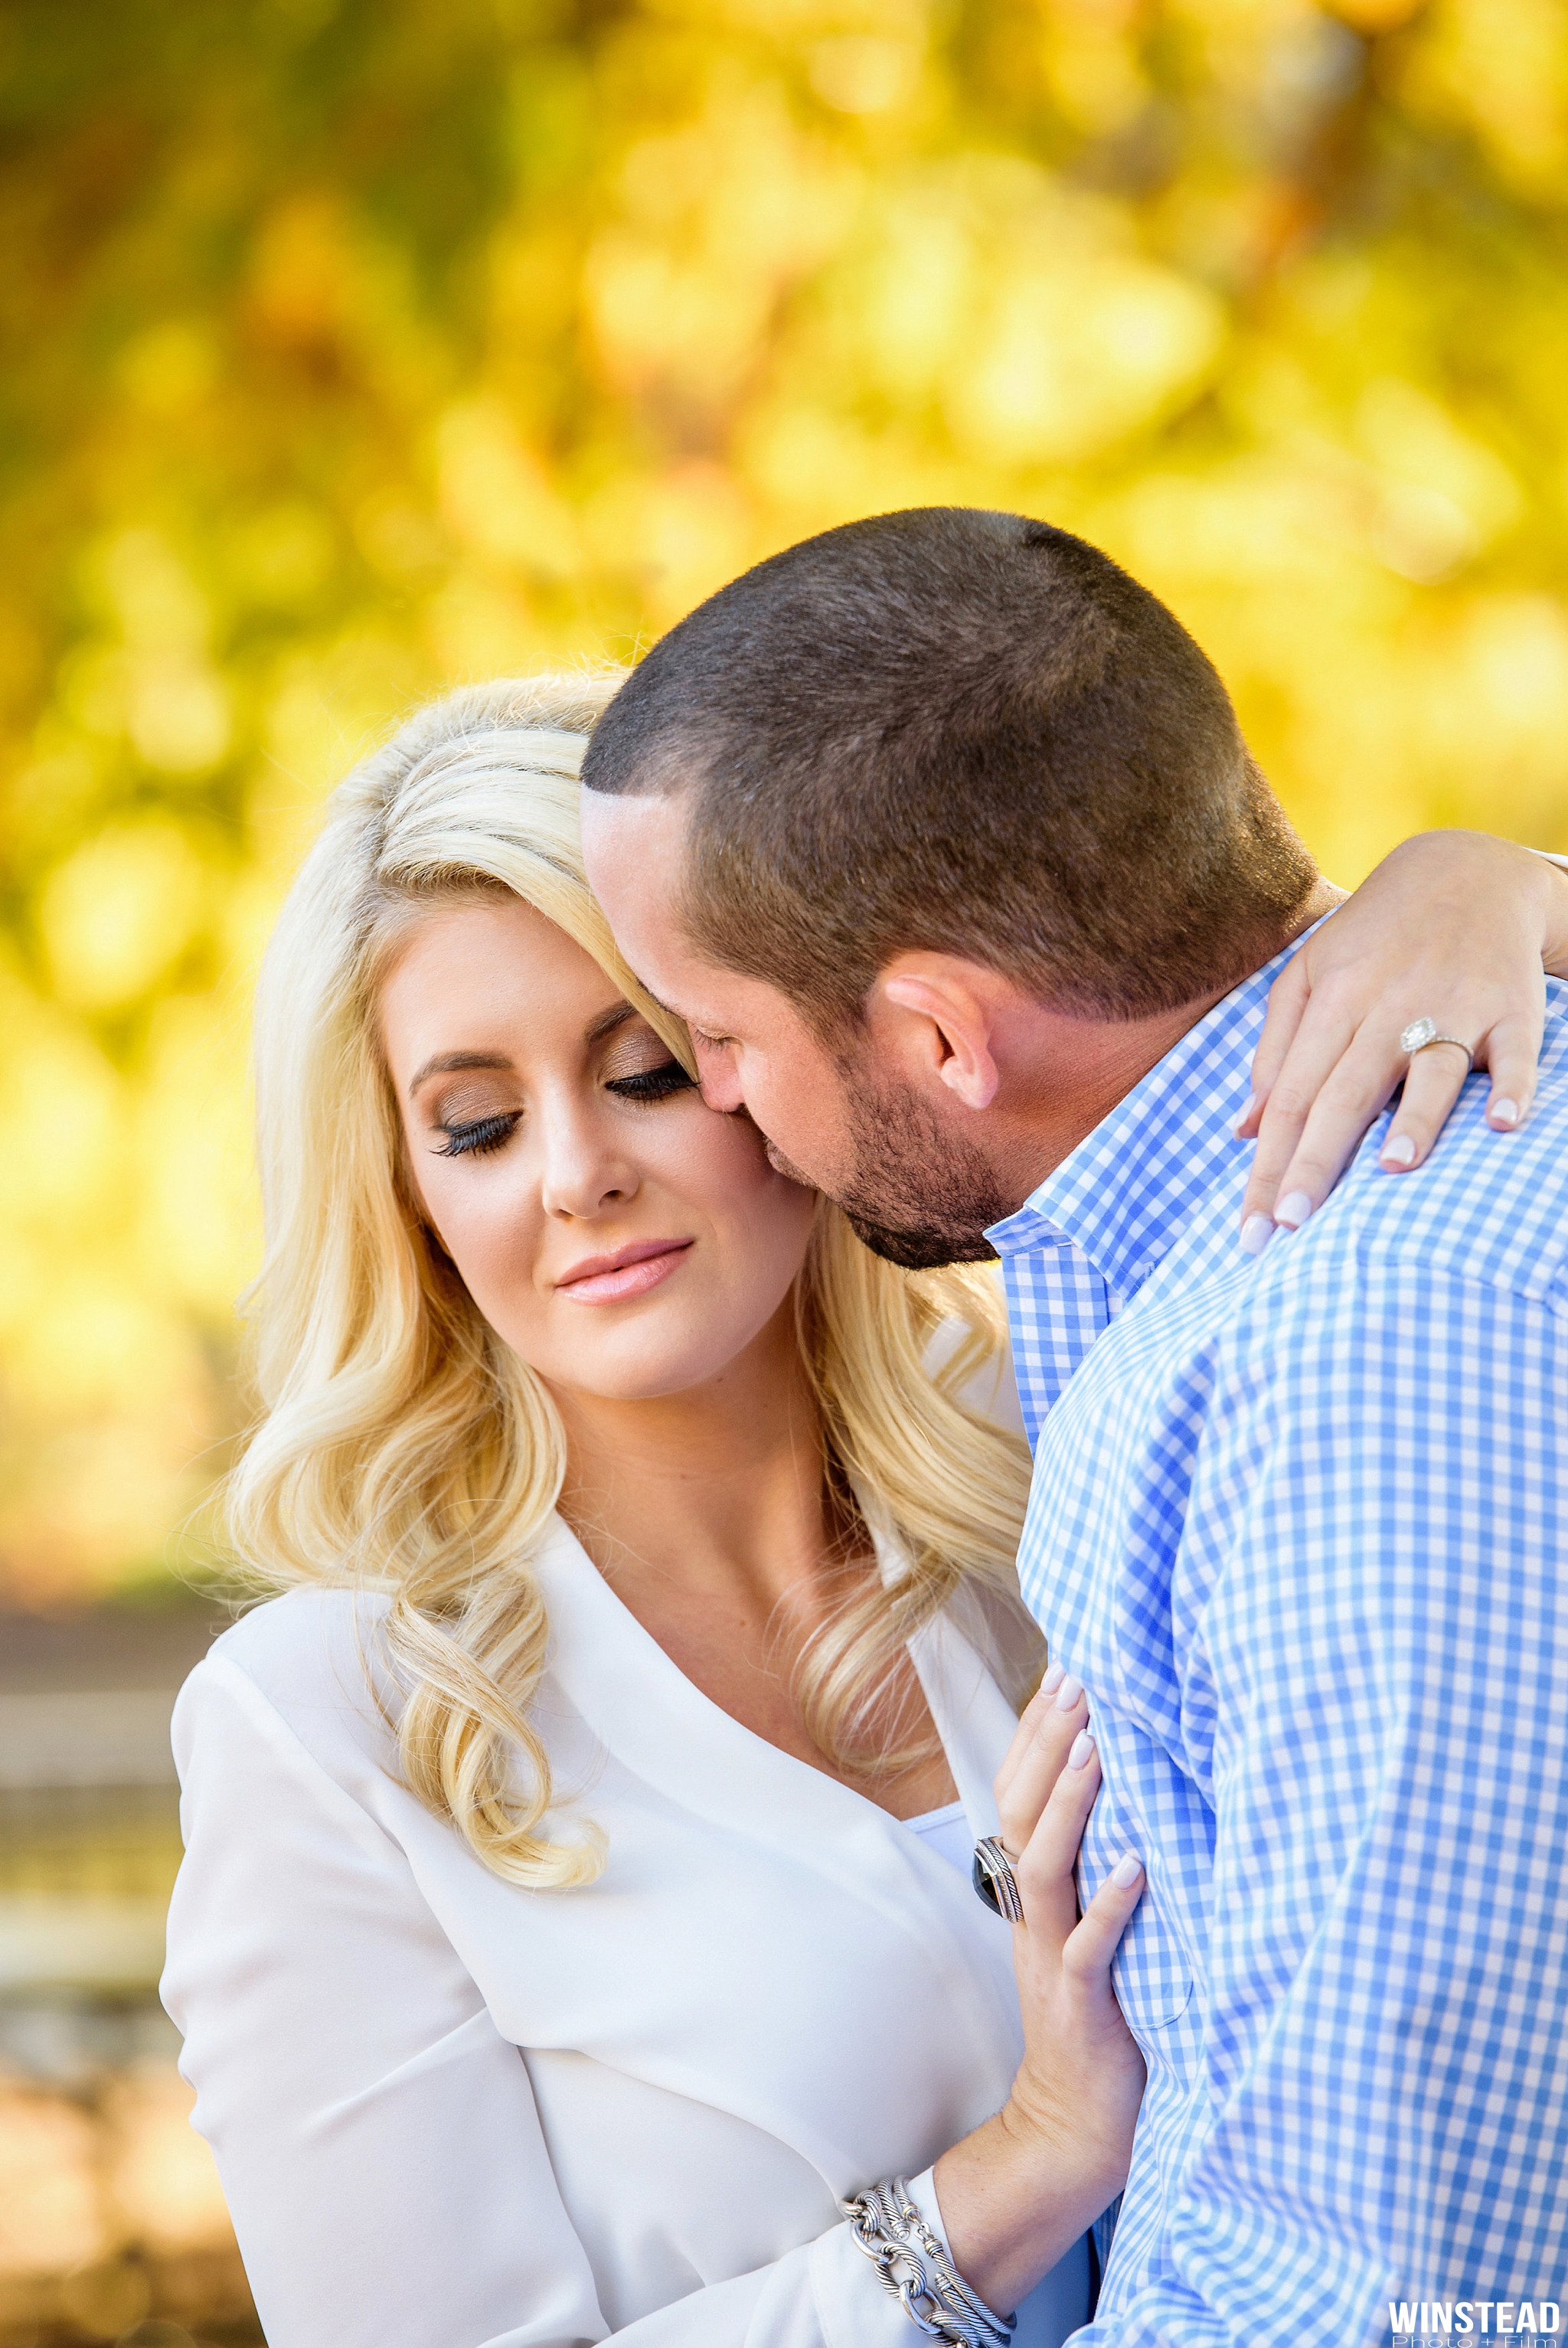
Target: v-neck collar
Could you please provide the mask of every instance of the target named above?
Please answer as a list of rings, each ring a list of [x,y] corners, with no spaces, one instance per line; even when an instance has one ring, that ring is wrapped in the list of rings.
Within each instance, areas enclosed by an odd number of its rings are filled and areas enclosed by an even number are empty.
[[[602,1881],[549,1913],[552,1929],[595,1931],[602,1913],[625,1914],[618,1900],[647,1892],[635,1842],[619,1843],[614,1812],[629,1824],[651,1794],[655,1811],[679,1807],[705,1851],[698,1872],[728,1879],[738,1901],[779,1895],[814,1920],[789,1943],[823,1969],[824,1994],[849,1951],[873,1949],[895,1974],[905,1962],[942,2024],[932,2060],[956,2110],[977,2079],[1006,2085],[1021,2048],[1008,1931],[983,1910],[961,1872],[917,1833],[859,1793],[757,1735],[699,1691],[624,1604],[562,1521],[553,1519],[531,1560],[551,1622],[550,1655],[535,1708],[547,1736],[552,1712],[568,1731],[582,1801],[593,1814],[595,1779],[590,1747],[596,1746],[611,1848]],[[994,1830],[989,1778],[1016,1722],[1004,1696],[958,1628],[939,1617],[909,1644],[967,1814],[977,1833]],[[787,2063],[766,2096],[742,2103],[687,2050],[660,2079],[684,2093],[732,2106],[800,2148],[826,2178],[853,2173],[854,2163],[820,2137],[820,2119],[800,2106],[797,2062]]]
[[[774,1746],[727,1713],[691,1681],[618,1596],[562,1519],[554,1518],[531,1563],[543,1591],[552,1629],[549,1673],[610,1752],[671,1797],[719,1822],[742,1813],[754,1832],[775,1814],[787,1819],[791,1829],[838,1838],[857,1827],[902,1830],[903,1822],[849,1786]],[[966,1813],[978,1835],[995,1831],[991,1752],[1010,1735],[1016,1719],[979,1654],[946,1616],[937,1616],[916,1633],[908,1648]],[[898,1570],[884,1540],[872,1535],[882,1570]]]

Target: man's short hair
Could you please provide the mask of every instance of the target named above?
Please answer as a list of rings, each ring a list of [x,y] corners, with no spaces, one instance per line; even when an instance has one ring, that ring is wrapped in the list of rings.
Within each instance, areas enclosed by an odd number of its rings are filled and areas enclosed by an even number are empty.
[[[824,1035],[852,1023],[880,967],[905,949],[940,950],[993,966],[1037,996],[1101,1017],[1132,1018],[1175,1007],[1237,981],[1274,950],[1315,880],[1313,866],[1249,755],[1224,685],[1205,654],[1166,608],[1101,551],[1062,530],[1011,514],[960,508],[896,511],[825,532],[758,564],[696,609],[651,650],[599,720],[583,765],[584,786],[599,793],[682,793],[691,800],[682,927],[705,958],[779,987]]]

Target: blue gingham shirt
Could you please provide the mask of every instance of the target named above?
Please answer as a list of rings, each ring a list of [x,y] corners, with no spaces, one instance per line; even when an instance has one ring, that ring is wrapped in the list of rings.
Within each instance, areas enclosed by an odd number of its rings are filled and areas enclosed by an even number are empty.
[[[1149,1885],[1116,1965],[1118,1993],[1148,2063],[1149,2085],[1100,2303],[1080,2348],[1356,2348],[1387,2341],[1391,2302],[1568,2300],[1568,1597],[1561,1589],[1568,1468],[1568,990],[1552,985],[1539,1104],[1520,1134],[1485,1128],[1486,1081],[1473,1077],[1429,1166],[1396,1179],[1377,1169],[1383,1119],[1324,1209],[1256,1261],[1236,1241],[1249,1150],[1232,1137],[1274,963],[1241,987],[1192,1030],[991,1239],[1005,1260],[1019,1385],[1037,1457],[1021,1568],[1025,1593],[1061,1661],[1088,1685],[1105,1778],[1080,1864],[1086,1899],[1125,1848],[1144,1859]]]

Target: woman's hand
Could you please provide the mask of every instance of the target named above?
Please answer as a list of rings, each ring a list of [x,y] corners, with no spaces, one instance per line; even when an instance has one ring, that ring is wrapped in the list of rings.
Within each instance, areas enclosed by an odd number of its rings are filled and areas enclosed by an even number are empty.
[[[1099,1757],[1081,1685],[1074,1679],[1057,1680],[1057,1666],[1026,1711],[995,1784],[1003,1848],[1020,1854],[1013,1862],[1026,1917],[1014,1930],[1014,1954],[1026,2048],[1008,2106],[1036,2136],[1069,2147],[1093,2188],[1097,2216],[1124,2184],[1145,2078],[1145,2065],[1116,2001],[1109,1979],[1110,1962],[1144,1887],[1143,1869],[1131,1854],[1119,1860],[1080,1919],[1074,1871],[1081,1839],[1101,1779]]]
[[[1279,1223],[1295,1229],[1326,1198],[1367,1128],[1402,1081],[1405,1089],[1378,1161],[1390,1173],[1410,1170],[1428,1157],[1469,1073],[1460,1051],[1435,1045],[1408,1060],[1398,1046],[1401,1030],[1417,1017],[1431,1017],[1441,1033],[1460,1038],[1491,1076],[1487,1120],[1501,1134],[1521,1124],[1533,1096],[1544,1013],[1543,971],[1568,973],[1568,875],[1548,860],[1484,834],[1455,831],[1422,834],[1396,849],[1295,955],[1274,984],[1253,1068],[1253,1096],[1237,1131],[1259,1143],[1243,1208],[1243,1245],[1260,1253]]]
[[[1003,2112],[943,2157],[934,2173],[944,2224],[955,2264],[972,2289],[998,2312],[1013,2310],[1115,2196],[1124,2183],[1145,2075],[1143,2061],[1117,2005],[1109,1977],[1111,1959],[1143,1890],[1143,1869],[1130,1855],[1119,1862],[1080,1920],[1074,1875],[1079,1842],[1099,1784],[1099,1767],[1082,1687],[1055,1666],[1026,1712],[995,1783],[1003,1845],[1009,1855],[1026,1914],[1012,1932],[1026,2051]]]

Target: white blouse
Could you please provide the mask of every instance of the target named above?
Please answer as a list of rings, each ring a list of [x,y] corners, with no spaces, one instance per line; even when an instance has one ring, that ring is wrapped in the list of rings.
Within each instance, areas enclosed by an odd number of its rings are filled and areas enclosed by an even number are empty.
[[[606,1870],[586,1889],[533,1892],[502,1882],[398,1782],[396,1742],[366,1683],[384,1601],[301,1590],[258,1608],[222,1637],[184,1686],[173,1723],[186,1853],[170,1910],[164,2002],[182,2034],[196,2126],[212,2145],[271,2348],[917,2348],[921,2338],[839,2219],[837,2199],[886,2177],[910,2176],[933,2223],[941,2224],[928,2165],[1003,2103],[1022,2048],[1007,1929],[975,1899],[961,1863],[975,1838],[997,1828],[990,1782],[1016,1724],[980,1658],[944,1618],[911,1644],[962,1801],[962,1841],[948,1813],[908,1824],[745,1729],[698,1692],[617,1599],[565,1527],[556,1523],[537,1562],[552,1621],[552,1658],[532,1709],[562,1796],[608,1835]],[[1080,2242],[1020,2310],[1016,2348],[1053,2348],[1087,2318],[1088,2254]]]
[[[967,1879],[971,1875],[975,1841],[962,1801],[902,1822],[920,1837]]]

